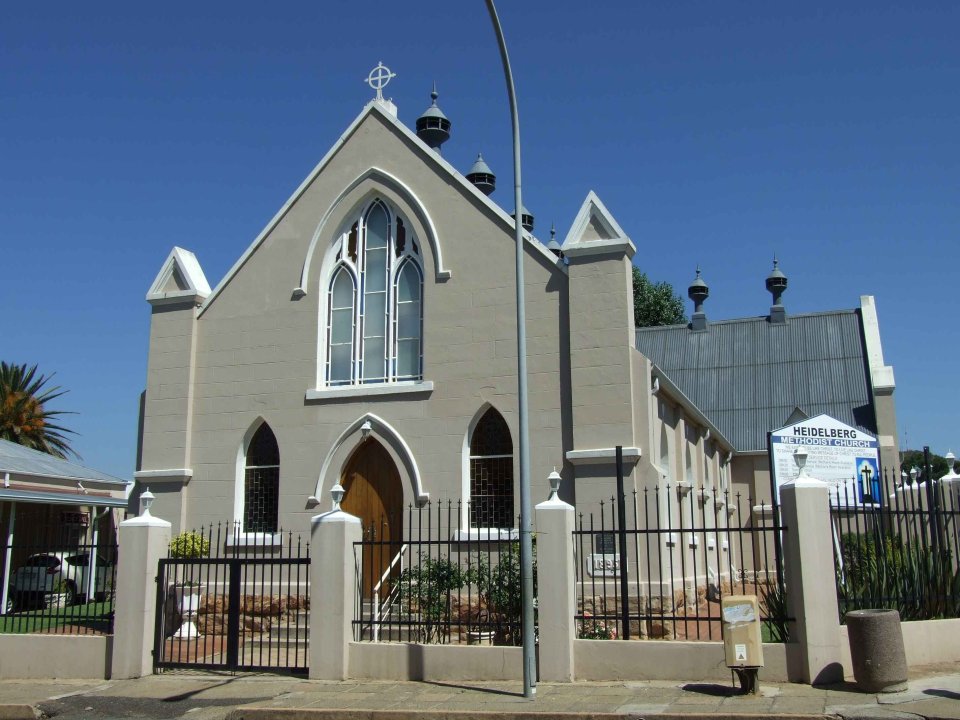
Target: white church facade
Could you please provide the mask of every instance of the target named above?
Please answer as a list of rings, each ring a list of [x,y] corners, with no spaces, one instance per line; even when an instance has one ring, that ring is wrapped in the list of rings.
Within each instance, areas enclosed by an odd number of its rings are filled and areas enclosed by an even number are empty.
[[[237,522],[241,538],[268,545],[279,529],[306,530],[338,481],[347,489],[343,507],[369,522],[430,499],[457,503],[457,531],[474,538],[512,532],[519,512],[517,361],[513,218],[487,196],[493,180],[482,160],[464,176],[436,151],[450,127],[434,102],[412,131],[399,120],[392,102],[370,102],[213,290],[192,251],[172,249],[146,296],[152,311],[134,502],[147,486],[156,497],[153,513],[171,521],[175,532],[213,522]],[[728,412],[736,397],[712,405],[689,389],[698,368],[684,361],[684,348],[664,352],[670,343],[736,343],[718,338],[722,323],[661,329],[648,349],[633,323],[632,264],[638,249],[599,198],[590,191],[559,250],[524,234],[532,498],[548,496],[547,475],[555,468],[562,474],[561,496],[586,513],[615,493],[615,447],[621,446],[629,490],[681,483],[718,494],[736,487],[752,497],[769,496],[763,450],[733,438],[739,421]],[[861,311],[850,321],[861,339],[863,395],[871,407],[862,424],[895,445],[892,370],[886,384],[876,316]],[[787,398],[788,412],[755,413],[755,422],[778,428],[805,401]]]

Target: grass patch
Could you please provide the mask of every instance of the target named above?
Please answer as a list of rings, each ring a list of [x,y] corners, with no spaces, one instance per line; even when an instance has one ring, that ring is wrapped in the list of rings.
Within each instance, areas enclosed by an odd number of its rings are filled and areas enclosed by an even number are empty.
[[[113,610],[113,601],[89,603],[62,608],[53,608],[27,611],[0,616],[0,633],[24,634],[49,631],[67,625],[73,625],[84,628],[86,632],[95,631],[106,632],[109,628],[111,614]]]

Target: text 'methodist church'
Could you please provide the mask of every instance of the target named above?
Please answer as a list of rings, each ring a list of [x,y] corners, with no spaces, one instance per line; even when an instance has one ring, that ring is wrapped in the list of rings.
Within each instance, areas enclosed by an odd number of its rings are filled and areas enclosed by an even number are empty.
[[[456,532],[479,538],[515,528],[519,502],[516,320],[513,216],[490,198],[496,178],[480,157],[465,175],[439,154],[452,128],[434,99],[412,130],[400,121],[394,103],[372,99],[212,291],[193,252],[173,247],[146,297],[151,307],[150,343],[133,508],[146,486],[156,497],[153,513],[172,522],[174,532],[223,521],[237,522],[241,535],[268,545],[277,529],[307,530],[311,516],[329,508],[329,489],[339,481],[346,489],[344,508],[371,523],[376,514],[435,500],[452,500],[459,509]],[[585,514],[615,493],[615,447],[622,446],[628,490],[685,485],[706,492],[738,491],[758,502],[770,497],[766,433],[799,418],[825,413],[879,437],[883,464],[896,464],[893,370],[884,364],[873,297],[863,296],[857,309],[791,316],[781,300],[788,280],[777,267],[766,280],[774,305],[762,316],[715,322],[703,309],[709,290],[699,274],[688,292],[697,305],[690,325],[634,329],[631,264],[638,249],[598,197],[589,191],[562,245],[533,238],[533,216],[524,215],[531,494],[535,503],[548,497],[548,475],[555,467],[563,477],[561,496]]]

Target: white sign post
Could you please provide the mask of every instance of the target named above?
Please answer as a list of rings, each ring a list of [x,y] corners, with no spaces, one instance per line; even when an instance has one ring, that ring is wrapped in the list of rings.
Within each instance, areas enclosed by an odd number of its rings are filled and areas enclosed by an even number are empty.
[[[827,415],[823,414],[770,433],[771,470],[774,489],[779,500],[779,486],[795,478],[800,474],[794,459],[794,451],[801,446],[807,451],[806,474],[829,484],[832,504],[839,505],[868,505],[883,504],[877,439],[858,429],[843,423]]]

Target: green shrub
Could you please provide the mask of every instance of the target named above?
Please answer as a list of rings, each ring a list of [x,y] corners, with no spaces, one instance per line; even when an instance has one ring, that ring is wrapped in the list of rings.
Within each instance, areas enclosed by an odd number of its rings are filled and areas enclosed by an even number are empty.
[[[420,626],[418,641],[426,643],[435,642],[445,642],[447,638],[452,603],[451,594],[461,588],[465,582],[465,574],[458,565],[443,557],[437,559],[425,558],[421,555],[417,564],[404,570],[399,579],[399,590],[401,599],[408,611],[420,613],[422,622]]]
[[[519,542],[512,542],[506,552],[501,552],[497,566],[488,569],[482,555],[478,557],[478,562],[471,567],[467,581],[476,586],[490,616],[491,621],[496,623],[502,628],[496,639],[497,644],[522,645],[522,584]],[[533,547],[533,562],[534,598],[537,594],[537,571],[536,544],[534,538]]]
[[[787,619],[786,593],[782,583],[774,581],[766,583],[760,586],[760,591],[763,608],[767,617],[763,627],[765,641],[777,643],[784,643],[789,641],[789,631]]]
[[[208,556],[210,551],[210,544],[208,540],[199,533],[192,531],[183,531],[173,538],[169,545],[170,557],[175,558],[182,558],[189,559],[200,558]]]
[[[902,621],[960,617],[960,574],[956,568],[949,548],[942,548],[936,553],[918,537],[906,547],[899,537],[888,535],[861,535],[847,534],[841,537],[843,566],[837,568],[840,612],[842,621],[848,611],[865,608],[897,609]]]

